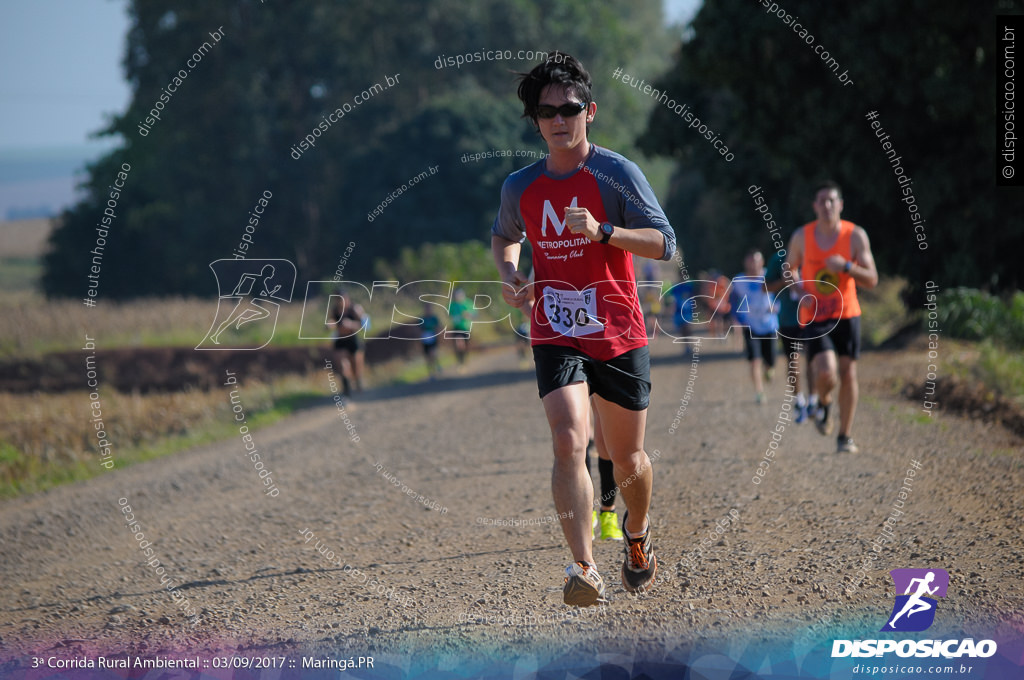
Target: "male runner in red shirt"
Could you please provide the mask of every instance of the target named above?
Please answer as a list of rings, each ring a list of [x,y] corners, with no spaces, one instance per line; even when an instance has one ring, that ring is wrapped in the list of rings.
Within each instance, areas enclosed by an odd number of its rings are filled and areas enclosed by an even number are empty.
[[[675,249],[675,235],[641,170],[626,158],[588,142],[588,130],[598,111],[591,95],[591,78],[577,59],[557,51],[521,79],[517,92],[525,112],[548,145],[549,156],[512,174],[503,184],[500,210],[492,229],[492,250],[504,287],[505,302],[520,308],[527,296],[527,279],[518,269],[521,241],[529,237],[533,250],[535,300],[531,334],[539,391],[552,433],[554,459],[552,482],[554,500],[574,562],[566,570],[563,598],[567,604],[585,606],[604,602],[605,587],[593,559],[591,525],[592,483],[584,464],[587,441],[589,396],[592,392],[626,511],[623,521],[626,557],[622,569],[622,583],[629,592],[643,592],[653,585],[657,569],[648,515],[653,475],[643,444],[650,385],[650,366],[643,315],[638,298],[632,255],[669,260]]]

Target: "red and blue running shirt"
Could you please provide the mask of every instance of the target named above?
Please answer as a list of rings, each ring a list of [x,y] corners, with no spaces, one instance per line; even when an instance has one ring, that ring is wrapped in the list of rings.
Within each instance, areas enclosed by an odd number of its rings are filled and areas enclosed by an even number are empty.
[[[655,228],[666,236],[662,259],[669,260],[675,251],[675,235],[645,176],[636,164],[620,155],[592,144],[589,156],[579,169],[559,178],[548,173],[543,159],[508,176],[502,188],[500,209],[491,233],[517,243],[528,237],[533,250],[536,305],[531,322],[531,343],[571,346],[602,362],[648,344],[630,252],[574,234],[565,227],[565,207],[585,207],[598,222],[609,222],[619,229]]]

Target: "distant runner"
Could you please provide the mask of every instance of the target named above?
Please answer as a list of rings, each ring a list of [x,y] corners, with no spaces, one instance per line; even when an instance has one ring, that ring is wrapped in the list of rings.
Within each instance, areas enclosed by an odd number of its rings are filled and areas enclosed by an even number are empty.
[[[658,325],[658,320],[662,312],[662,300],[663,292],[660,287],[644,286],[642,303],[642,307],[645,311],[645,321],[648,337],[653,340],[656,336]],[[643,266],[643,281],[648,282],[661,282],[659,270],[654,261],[646,260]]]
[[[798,304],[802,291],[793,276],[786,276],[784,251],[779,251],[772,256],[767,265],[765,275],[767,291],[776,295],[775,304],[779,326],[779,335],[781,339],[787,370],[786,387],[796,392],[796,414],[793,421],[797,424],[803,423],[808,417],[809,401],[800,387],[800,356],[803,352],[802,331],[798,319]],[[810,396],[816,395],[809,360],[805,359],[806,382]]]
[[[732,315],[742,327],[746,357],[749,363],[756,403],[763,404],[765,400],[764,382],[772,379],[775,357],[775,345],[779,321],[773,312],[772,297],[765,289],[763,256],[759,250],[753,248],[744,256],[744,274],[734,278],[730,288],[730,306]]]
[[[368,319],[362,305],[353,302],[347,291],[340,289],[334,294],[337,299],[331,313],[331,321],[335,327],[332,337],[333,348],[337,353],[342,372],[343,394],[348,397],[352,391],[353,383],[357,393],[363,390],[363,378],[365,370],[365,341],[360,335],[366,325]]]
[[[453,339],[457,364],[461,368],[465,364],[469,351],[470,334],[472,323],[472,319],[475,314],[473,308],[473,303],[467,299],[465,292],[461,289],[456,289],[449,306],[449,317],[452,329],[446,332],[446,336]]]
[[[423,309],[423,322],[421,330],[421,342],[423,347],[428,370],[428,376],[431,381],[441,374],[441,367],[438,355],[438,337],[441,333],[440,326],[440,321],[433,310],[434,305],[424,302]]]
[[[673,321],[676,333],[676,342],[682,345],[683,356],[692,353],[691,342],[683,339],[695,338],[701,318],[701,313],[697,305],[697,297],[699,293],[698,285],[686,275],[680,273],[680,282],[672,286],[669,292],[673,300]]]
[[[839,384],[840,425],[836,452],[858,453],[859,449],[850,436],[858,399],[856,364],[860,350],[860,308],[857,296],[857,285],[870,289],[877,284],[878,276],[867,234],[861,227],[840,218],[843,207],[841,189],[835,182],[827,181],[817,186],[813,206],[818,219],[797,230],[791,239],[787,261],[808,294],[814,297],[814,304],[800,304],[800,321],[803,326],[820,404],[815,423],[822,434],[829,435],[833,430],[832,391]]]

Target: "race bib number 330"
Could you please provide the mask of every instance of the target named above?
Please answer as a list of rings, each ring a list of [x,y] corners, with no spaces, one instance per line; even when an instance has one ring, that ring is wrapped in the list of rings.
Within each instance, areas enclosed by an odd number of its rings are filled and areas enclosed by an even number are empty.
[[[598,320],[596,312],[596,292],[590,289],[582,291],[556,289],[548,287],[543,295],[543,307],[552,329],[564,336],[573,337],[585,336],[602,331],[605,325]]]

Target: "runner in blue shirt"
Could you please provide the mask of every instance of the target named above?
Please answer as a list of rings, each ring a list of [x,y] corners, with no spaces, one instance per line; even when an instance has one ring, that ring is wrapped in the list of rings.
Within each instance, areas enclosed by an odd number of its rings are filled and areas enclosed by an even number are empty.
[[[735,324],[743,327],[746,356],[750,364],[751,375],[755,392],[755,400],[759,405],[765,401],[762,371],[766,380],[771,381],[775,358],[775,340],[778,328],[778,320],[773,310],[772,296],[766,290],[764,280],[764,261],[760,250],[752,249],[744,257],[744,274],[734,277],[730,289],[730,305]]]
[[[809,402],[800,388],[800,354],[803,350],[802,335],[803,330],[799,324],[798,315],[798,306],[802,291],[793,277],[787,274],[788,270],[784,250],[780,250],[769,260],[765,273],[766,289],[777,297],[775,305],[778,316],[780,337],[787,367],[787,390],[791,384],[796,393],[797,408],[794,422],[798,425],[807,419]],[[809,393],[814,398],[815,388],[810,363],[805,360],[805,368]]]

